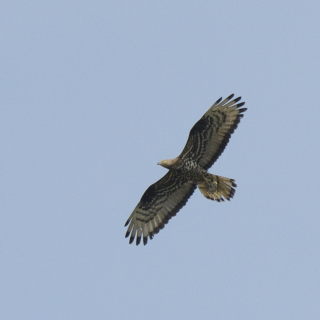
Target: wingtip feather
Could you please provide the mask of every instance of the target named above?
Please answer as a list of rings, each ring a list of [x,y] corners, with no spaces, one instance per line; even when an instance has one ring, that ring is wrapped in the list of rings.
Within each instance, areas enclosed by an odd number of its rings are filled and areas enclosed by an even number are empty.
[[[129,224],[130,220],[130,219],[129,217],[124,226],[125,227]]]
[[[230,94],[232,95],[229,95],[226,99],[230,100],[231,99],[233,98],[234,94]]]
[[[221,102],[222,98],[221,96],[215,103],[215,105],[219,104]]]
[[[234,103],[236,103],[241,100],[241,96],[237,97],[239,98],[234,99]],[[244,104],[244,103],[243,102],[243,104]]]
[[[246,102],[242,102],[237,104],[237,108],[238,108],[242,107],[245,103]]]

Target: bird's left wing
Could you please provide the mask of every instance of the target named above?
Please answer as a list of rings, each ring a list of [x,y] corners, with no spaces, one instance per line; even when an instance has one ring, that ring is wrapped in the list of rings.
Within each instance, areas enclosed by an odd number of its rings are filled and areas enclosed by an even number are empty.
[[[124,225],[128,227],[125,237],[130,237],[129,243],[132,243],[136,236],[136,243],[138,246],[143,236],[143,243],[147,244],[148,237],[152,240],[153,235],[158,233],[168,222],[186,203],[195,190],[196,185],[189,182],[184,178],[183,174],[171,169],[167,174],[147,189],[143,195],[140,201]]]
[[[247,108],[241,108],[244,104],[244,102],[237,103],[240,101],[241,97],[232,100],[233,94],[222,101],[222,98],[216,101],[212,106],[194,126],[191,130],[185,147],[179,157],[181,159],[185,161],[191,160],[196,162],[205,169],[209,169],[218,158],[224,150],[229,141],[231,135],[237,127]]]

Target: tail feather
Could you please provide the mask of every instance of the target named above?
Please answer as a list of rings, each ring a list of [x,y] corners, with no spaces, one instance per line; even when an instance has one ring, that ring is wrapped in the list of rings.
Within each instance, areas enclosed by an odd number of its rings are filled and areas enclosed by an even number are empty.
[[[230,200],[234,196],[235,192],[235,186],[236,188],[235,180],[215,175],[210,174],[206,178],[204,182],[202,182],[198,183],[198,185],[199,189],[204,196],[209,199],[218,201],[218,202],[226,200]]]

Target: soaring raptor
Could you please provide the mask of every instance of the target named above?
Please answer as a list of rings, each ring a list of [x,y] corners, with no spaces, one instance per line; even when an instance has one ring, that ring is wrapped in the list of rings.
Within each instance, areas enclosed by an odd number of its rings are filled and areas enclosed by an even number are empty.
[[[233,94],[222,101],[222,98],[218,99],[212,106],[194,126],[191,130],[186,144],[181,154],[176,158],[168,160],[164,160],[158,163],[169,170],[162,178],[148,188],[143,195],[140,201],[124,225],[128,227],[125,237],[130,237],[129,243],[132,243],[136,236],[136,245],[139,245],[142,237],[145,246],[148,240],[153,238],[168,222],[186,203],[195,190],[197,186],[202,194],[209,199],[219,201],[230,200],[234,195],[236,185],[234,180],[208,173],[207,171],[220,156],[228,143],[231,135],[237,127],[247,108],[240,108],[246,103],[242,102],[238,103],[241,99],[240,97],[233,99]]]

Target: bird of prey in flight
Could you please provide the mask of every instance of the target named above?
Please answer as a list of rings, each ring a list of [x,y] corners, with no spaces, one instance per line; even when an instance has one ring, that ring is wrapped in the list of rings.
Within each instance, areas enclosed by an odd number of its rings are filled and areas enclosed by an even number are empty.
[[[247,109],[242,107],[245,103],[240,101],[241,97],[233,99],[233,94],[223,100],[219,98],[192,128],[186,144],[180,155],[173,159],[163,160],[158,164],[169,170],[163,177],[148,188],[143,195],[140,201],[131,214],[125,224],[128,228],[125,237],[130,237],[129,243],[131,244],[136,237],[136,245],[139,245],[142,237],[144,244],[162,229],[168,222],[186,203],[195,190],[197,186],[202,194],[209,199],[219,201],[229,200],[234,196],[236,184],[235,180],[216,175],[211,174],[207,171],[221,155],[229,141],[231,135],[237,127],[244,113]]]

